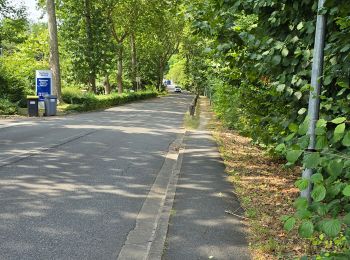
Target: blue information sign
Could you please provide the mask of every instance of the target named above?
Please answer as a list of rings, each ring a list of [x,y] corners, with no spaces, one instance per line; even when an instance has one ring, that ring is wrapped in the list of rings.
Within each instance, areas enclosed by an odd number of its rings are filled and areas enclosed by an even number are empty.
[[[49,70],[37,70],[36,73],[36,93],[38,97],[39,95],[39,101],[43,101],[44,100],[44,96],[53,94],[52,93],[52,72]]]

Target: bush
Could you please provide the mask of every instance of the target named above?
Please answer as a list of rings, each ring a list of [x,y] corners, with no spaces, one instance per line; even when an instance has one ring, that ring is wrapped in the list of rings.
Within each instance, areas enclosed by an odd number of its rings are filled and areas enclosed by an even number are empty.
[[[8,101],[15,103],[19,102],[18,103],[21,107],[26,105],[26,95],[29,95],[33,93],[30,89],[26,88],[24,83],[19,79],[18,79],[12,75],[2,67],[0,67],[0,98],[5,99]]]
[[[17,106],[13,103],[8,100],[9,99],[1,99],[0,97],[0,114],[5,115],[12,115],[17,113]]]
[[[78,90],[69,88],[62,91],[62,97],[64,102],[70,104],[66,110],[75,111],[88,111],[93,110],[102,109],[123,104],[133,101],[146,99],[150,98],[157,97],[157,92],[146,91],[142,92],[124,93],[120,95],[115,93],[108,95],[95,95],[91,93],[83,93]]]

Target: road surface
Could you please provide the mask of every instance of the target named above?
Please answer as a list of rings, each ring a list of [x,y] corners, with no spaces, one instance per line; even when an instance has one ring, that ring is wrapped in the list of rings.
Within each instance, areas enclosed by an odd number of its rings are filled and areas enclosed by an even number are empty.
[[[158,213],[169,178],[169,174],[176,163],[178,147],[181,142],[183,116],[193,97],[181,94],[112,108],[105,111],[81,114],[71,116],[29,120],[11,123],[5,122],[0,123],[0,259],[117,259],[127,259],[130,251],[135,252],[135,246],[140,248],[141,254],[151,246],[147,244],[152,240],[154,224],[158,219]]]

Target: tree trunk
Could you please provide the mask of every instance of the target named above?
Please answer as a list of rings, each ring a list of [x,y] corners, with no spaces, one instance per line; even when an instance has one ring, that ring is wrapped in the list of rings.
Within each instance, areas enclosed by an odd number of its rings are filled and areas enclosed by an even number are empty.
[[[164,66],[162,62],[160,60],[159,64],[158,75],[158,90],[161,91],[162,91],[161,87],[162,88],[164,70]]]
[[[55,7],[55,3],[54,0],[47,0],[46,3],[47,7],[48,21],[48,27],[50,39],[50,65],[52,73],[53,79],[53,83],[52,81],[53,87],[53,94],[57,95],[58,100],[62,102],[61,91],[61,78],[60,74],[59,53],[58,47],[57,26]]]
[[[122,80],[123,72],[123,47],[122,42],[119,47],[118,56],[118,68],[117,77],[118,93],[121,94],[123,93],[123,84]]]
[[[111,88],[109,79],[109,75],[107,74],[105,74],[104,86],[105,88],[105,94],[107,94],[107,95],[111,93]]]
[[[85,13],[86,31],[87,43],[87,58],[89,70],[89,76],[88,74],[89,82],[89,87],[95,94],[97,93],[96,84],[96,71],[94,63],[93,55],[94,51],[93,42],[94,41],[92,31],[91,11],[90,0],[86,0],[84,1]]]
[[[133,31],[130,35],[131,54],[131,69],[133,88],[135,90],[137,90],[137,83],[136,78],[138,73],[137,64],[137,55],[136,48],[135,35]]]
[[[96,80],[96,76],[95,73],[89,73],[89,87],[93,93],[97,94]]]

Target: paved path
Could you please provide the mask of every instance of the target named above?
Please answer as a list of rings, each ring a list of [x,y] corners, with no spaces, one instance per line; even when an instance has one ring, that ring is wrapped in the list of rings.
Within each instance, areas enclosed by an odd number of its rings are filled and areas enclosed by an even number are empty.
[[[209,131],[205,131],[205,126],[208,119],[209,115],[204,109],[201,114],[201,129],[197,131],[192,131],[188,132],[184,140],[185,146],[185,150],[179,179],[176,191],[175,199],[169,226],[165,252],[162,259],[172,260],[219,259],[235,259],[239,260],[250,259],[243,226],[240,219],[224,212],[227,210],[239,214],[243,214],[238,201],[234,195],[232,185],[226,180],[225,168],[218,152],[216,144]]]
[[[168,97],[155,99],[114,108],[105,111],[44,119],[26,120],[21,122],[1,121],[0,128],[0,259],[117,259],[142,259],[147,257],[151,242],[154,238],[154,230],[160,218],[159,214],[164,202],[172,172],[176,165],[181,141],[183,135],[182,122],[184,114],[192,97],[185,95],[174,95]],[[135,245],[143,250],[129,258]]]
[[[239,220],[223,212],[226,210],[234,210],[240,206],[232,194],[232,186],[225,180],[224,167],[220,159],[215,143],[207,131],[192,131],[185,136],[186,150],[183,145],[184,131],[182,125],[183,117],[193,97],[180,94],[117,107],[100,112],[80,114],[72,116],[21,120],[0,120],[0,259],[117,259],[121,260],[144,259],[154,260],[162,258],[167,259],[248,259],[248,254],[242,226]],[[176,200],[173,204],[176,190]]]

